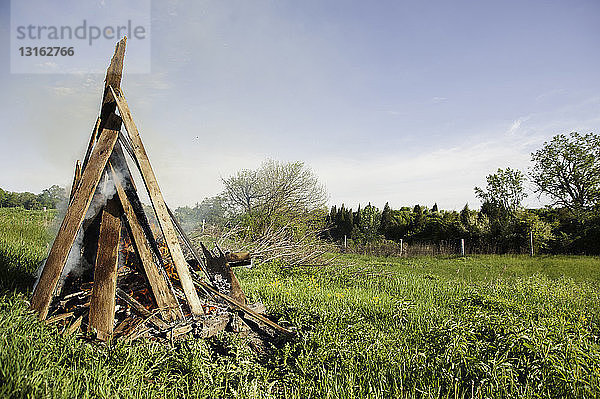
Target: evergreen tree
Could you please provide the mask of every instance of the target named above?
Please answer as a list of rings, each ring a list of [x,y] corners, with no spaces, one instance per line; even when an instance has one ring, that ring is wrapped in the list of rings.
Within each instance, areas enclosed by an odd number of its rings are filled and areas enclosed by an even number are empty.
[[[460,221],[462,225],[466,230],[470,224],[471,216],[471,212],[467,203],[463,208],[460,213]]]
[[[388,236],[393,224],[393,218],[391,209],[388,202],[386,202],[381,215],[381,220],[379,228],[379,233],[383,235],[387,238],[389,238]]]

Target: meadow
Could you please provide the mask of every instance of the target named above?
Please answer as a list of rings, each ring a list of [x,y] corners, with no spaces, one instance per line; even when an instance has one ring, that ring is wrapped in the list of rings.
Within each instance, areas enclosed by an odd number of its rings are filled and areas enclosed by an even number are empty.
[[[567,256],[490,256],[393,258],[343,255],[326,267],[288,268],[283,264],[266,264],[236,271],[245,292],[253,301],[262,300],[269,314],[297,329],[293,339],[273,342],[267,354],[256,353],[243,339],[227,332],[208,340],[187,340],[169,348],[152,342],[93,344],[74,336],[60,335],[55,327],[42,324],[27,309],[33,276],[52,239],[53,214],[15,209],[0,209],[0,397],[26,397],[259,398],[282,397],[298,398],[495,397],[515,398],[600,397],[600,258]]]

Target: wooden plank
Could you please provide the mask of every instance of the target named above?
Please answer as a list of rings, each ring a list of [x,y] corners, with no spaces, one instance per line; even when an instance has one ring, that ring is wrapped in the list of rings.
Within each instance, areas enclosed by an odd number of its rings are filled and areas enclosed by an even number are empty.
[[[90,158],[89,166],[83,172],[80,184],[76,191],[72,201],[67,210],[50,252],[36,288],[33,293],[30,308],[38,312],[38,316],[42,320],[46,318],[48,312],[48,308],[68,256],[82,222],[88,209],[94,193],[117,139],[118,135],[117,131],[107,129],[102,132],[100,139]]]
[[[138,221],[136,216],[118,176],[110,162],[109,163],[110,170],[117,189],[117,194],[123,208],[124,213],[131,232],[136,249],[141,261],[153,294],[159,308],[162,309],[161,313],[166,320],[171,321],[184,316],[179,312],[178,302],[168,286],[165,280],[155,265],[153,255],[145,236],[143,230]]]
[[[101,123],[100,128],[105,128],[104,121],[107,121],[107,117],[116,110],[116,103],[113,96],[111,88],[116,88],[118,92],[121,83],[124,57],[126,45],[126,38],[122,38],[116,45],[115,52],[107,69],[101,109],[100,114]]]
[[[68,313],[64,313],[53,316],[49,318],[44,321],[45,324],[50,324],[69,318],[73,316],[75,314],[72,312],[66,312]]]
[[[167,283],[172,295],[177,298],[172,284],[170,278],[167,274],[164,265],[166,264],[157,242],[155,238],[154,233],[149,223],[141,201],[138,195],[134,180],[124,155],[122,148],[122,142],[117,142],[113,151],[113,154],[110,161],[116,169],[121,172],[122,185],[129,200],[129,202],[146,237],[146,240],[158,261],[158,269],[160,274]],[[178,314],[183,314],[181,308],[178,302]],[[131,150],[130,155],[135,162],[135,156]],[[119,134],[119,141],[123,140],[123,135]]]
[[[107,69],[101,107],[100,114],[96,121],[86,152],[82,166],[83,171],[86,167],[93,147],[99,137],[98,133],[110,125],[109,117],[115,113],[116,105],[112,93],[109,87],[120,87],[126,43],[126,37],[116,43],[115,51],[110,64]],[[120,130],[120,124],[119,127],[111,126],[110,129],[115,130]]]
[[[124,156],[121,143],[118,142],[114,147],[112,163],[116,170],[120,170],[123,181],[123,187],[127,195],[130,204],[137,217],[137,219],[144,232],[152,250],[159,260],[161,265],[164,264],[163,260],[151,227],[150,226],[141,201],[138,196],[133,177]]]
[[[81,177],[81,165],[79,160],[77,160],[75,168],[74,176],[72,184],[72,186],[69,199],[72,200],[73,196],[80,181]]]
[[[193,315],[203,315],[203,310],[191,277],[190,271],[178,240],[177,234],[171,220],[163,197],[138,131],[132,117],[126,101],[122,93],[117,93],[111,88],[113,95],[116,100],[118,109],[126,129],[131,139],[136,160],[138,166],[153,206],[168,249],[178,274],[186,298],[191,311]]]
[[[98,339],[105,341],[112,336],[115,310],[117,270],[119,254],[119,247],[121,232],[121,208],[117,199],[109,199],[102,211],[102,217],[98,242],[98,250],[95,265],[93,285],[90,306],[88,331],[96,331]]]
[[[83,318],[83,315],[80,315],[64,332],[65,335],[70,335],[79,330],[80,326],[81,326]]]
[[[101,120],[99,116],[97,119],[90,138],[82,166],[82,170],[86,168],[90,156],[97,139],[98,139],[98,134],[100,127]]]
[[[211,277],[208,273],[198,253],[192,244],[190,240],[180,224],[173,213],[170,208],[167,207],[168,212],[174,225],[183,241],[186,246],[198,263],[198,266],[203,272],[209,281],[212,281]]]

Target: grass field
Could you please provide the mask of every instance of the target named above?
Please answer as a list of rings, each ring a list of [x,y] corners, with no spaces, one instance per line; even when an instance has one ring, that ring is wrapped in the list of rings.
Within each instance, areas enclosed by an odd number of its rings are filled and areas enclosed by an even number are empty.
[[[462,258],[380,258],[346,255],[329,267],[287,270],[273,264],[237,272],[248,297],[265,302],[269,312],[299,328],[295,339],[273,347],[268,357],[255,354],[241,339],[226,333],[209,340],[188,340],[171,348],[148,342],[128,344],[119,342],[106,346],[93,345],[73,337],[59,335],[55,329],[37,322],[26,310],[33,272],[45,253],[52,234],[46,232],[50,217],[41,213],[1,209],[0,220],[0,397],[145,397],[152,398],[191,397],[387,398],[404,397],[600,397],[600,259],[588,257],[546,257],[478,256]]]

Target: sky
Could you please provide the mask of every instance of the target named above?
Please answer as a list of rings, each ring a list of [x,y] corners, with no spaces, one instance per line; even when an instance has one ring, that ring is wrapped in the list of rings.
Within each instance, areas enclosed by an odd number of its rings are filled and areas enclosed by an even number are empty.
[[[329,192],[329,203],[354,207],[369,202],[381,208],[387,201],[393,209],[418,204],[460,210],[464,205],[479,206],[472,187],[485,185],[485,176],[507,166],[528,172],[530,155],[554,135],[573,131],[600,133],[600,1],[339,1],[335,0],[269,1],[184,1],[152,1],[149,73],[128,72],[128,54],[136,54],[134,41],[128,42],[122,86],[164,195],[170,206],[192,205],[223,190],[221,180],[241,169],[255,169],[265,160],[302,161],[314,171]],[[39,192],[53,184],[70,186],[75,161],[82,158],[100,106],[104,76],[100,73],[40,74],[11,73],[10,22],[10,1],[1,0],[0,46],[5,55],[0,62],[0,118],[3,126],[0,143],[0,187],[6,190]],[[524,205],[536,207],[546,203],[531,192]],[[113,53],[100,54],[105,70]],[[89,1],[89,14],[105,3]],[[86,8],[73,10],[72,18],[82,18]],[[69,15],[70,9],[57,8],[54,12]]]

